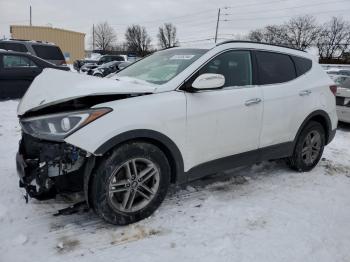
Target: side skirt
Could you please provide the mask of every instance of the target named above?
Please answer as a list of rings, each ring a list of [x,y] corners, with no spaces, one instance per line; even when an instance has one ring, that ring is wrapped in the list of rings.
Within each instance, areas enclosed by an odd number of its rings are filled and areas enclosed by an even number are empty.
[[[192,168],[186,172],[187,177],[187,181],[195,180],[203,177],[209,175],[234,168],[239,166],[250,165],[262,161],[279,159],[291,156],[293,154],[294,144],[293,142],[287,142],[283,143],[258,149],[222,158],[203,163]]]

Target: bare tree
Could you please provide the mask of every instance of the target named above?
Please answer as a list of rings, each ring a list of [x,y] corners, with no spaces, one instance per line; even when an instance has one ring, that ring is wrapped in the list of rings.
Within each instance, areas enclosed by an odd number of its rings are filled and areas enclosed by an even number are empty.
[[[337,58],[343,55],[343,54],[348,48],[350,44],[350,23],[345,21],[341,18],[333,17],[331,20],[323,25],[319,36],[317,41],[317,45],[319,52],[320,59],[330,59]]]
[[[159,45],[163,48],[168,48],[176,46],[178,43],[178,41],[176,37],[177,33],[177,30],[175,26],[171,23],[166,23],[161,27],[159,27],[159,32],[157,36],[159,41]]]
[[[320,31],[320,29],[316,22],[315,18],[313,16],[306,15],[302,16],[299,16],[292,18],[286,23],[283,26],[285,31],[286,43],[289,46],[303,50],[308,48],[315,43]]]
[[[303,50],[307,49],[309,47],[316,42],[317,37],[319,34],[320,30],[318,26],[314,17],[306,15],[307,16],[301,16],[295,17],[291,19],[287,22],[281,25],[270,25],[263,28],[251,31],[248,36],[249,40],[274,44],[280,44],[285,45]]]
[[[145,28],[146,27],[142,27],[139,25],[132,25],[127,28],[125,35],[126,40],[126,44],[128,48],[128,50],[136,52],[140,55],[142,56],[148,53],[150,48],[151,39],[148,34]]]
[[[287,40],[286,39],[286,34],[284,26],[278,25],[270,25],[260,29],[254,30],[249,33],[247,38],[252,41],[268,43],[275,44],[286,44]]]
[[[100,23],[95,26],[93,31],[92,44],[93,48],[100,50],[106,51],[107,50],[111,50],[115,43],[117,38],[116,34],[113,28],[106,22],[102,23]]]

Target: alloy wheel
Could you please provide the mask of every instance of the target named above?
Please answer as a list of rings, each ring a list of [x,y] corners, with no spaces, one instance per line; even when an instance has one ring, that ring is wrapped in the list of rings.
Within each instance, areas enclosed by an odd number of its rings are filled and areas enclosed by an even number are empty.
[[[303,162],[307,165],[311,165],[316,161],[319,156],[321,149],[321,142],[322,144],[321,136],[318,131],[314,130],[308,133],[303,143],[302,152],[302,158]]]
[[[135,212],[140,210],[146,206],[151,202],[159,188],[160,175],[159,168],[151,161],[145,158],[134,158],[127,161],[114,171],[110,179],[108,187],[108,200],[112,207],[117,210],[123,212]]]

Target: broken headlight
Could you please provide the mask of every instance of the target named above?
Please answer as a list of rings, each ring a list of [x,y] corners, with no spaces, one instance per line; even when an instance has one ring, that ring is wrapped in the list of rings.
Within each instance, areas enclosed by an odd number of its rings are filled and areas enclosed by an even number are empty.
[[[42,139],[57,141],[63,141],[64,138],[76,131],[82,127],[90,123],[100,117],[113,110],[109,108],[98,108],[96,109],[92,109],[81,111],[70,112],[54,114],[25,118],[21,120],[21,125],[24,132],[35,137]]]

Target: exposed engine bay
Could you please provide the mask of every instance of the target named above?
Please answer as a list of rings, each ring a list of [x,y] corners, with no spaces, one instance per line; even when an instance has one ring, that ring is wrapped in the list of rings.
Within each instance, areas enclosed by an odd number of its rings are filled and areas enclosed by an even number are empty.
[[[44,141],[35,138],[23,133],[22,139],[20,142],[19,150],[17,156],[17,165],[18,173],[21,174],[20,186],[25,188],[30,197],[36,198],[40,200],[52,198],[58,193],[67,192],[75,192],[83,190],[83,176],[84,178],[83,167],[88,154],[82,150],[63,142],[64,143],[59,143]]]

